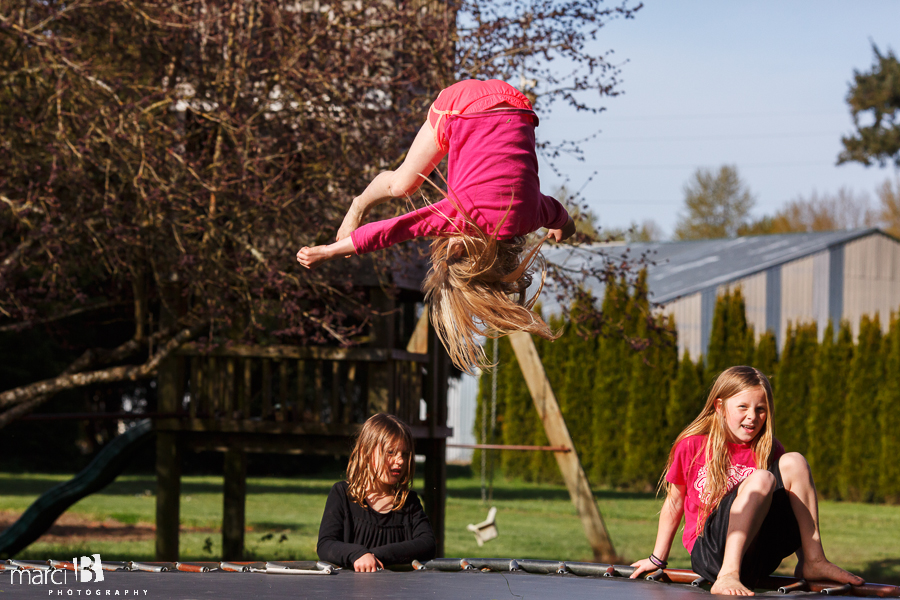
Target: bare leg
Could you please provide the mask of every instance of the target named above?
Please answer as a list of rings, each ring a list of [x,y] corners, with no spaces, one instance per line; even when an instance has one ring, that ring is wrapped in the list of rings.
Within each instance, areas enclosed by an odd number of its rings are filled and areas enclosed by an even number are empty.
[[[802,547],[797,553],[798,562],[794,575],[809,580],[827,580],[842,583],[861,584],[865,581],[860,577],[850,573],[828,561],[825,555],[820,536],[816,488],[807,461],[800,453],[788,453],[779,458],[779,466],[786,491],[799,526]]]
[[[774,475],[768,471],[758,469],[741,483],[731,508],[723,562],[717,578],[710,591],[715,594],[751,596],[755,594],[740,582],[740,567],[745,552],[757,534],[771,504],[772,496],[776,483]]]

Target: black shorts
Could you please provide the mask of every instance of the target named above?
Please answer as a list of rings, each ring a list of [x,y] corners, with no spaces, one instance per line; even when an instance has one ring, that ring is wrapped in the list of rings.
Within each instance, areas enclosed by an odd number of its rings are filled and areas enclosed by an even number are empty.
[[[777,460],[769,470],[776,476],[776,488],[773,494],[771,505],[756,537],[750,544],[742,560],[740,576],[742,583],[752,589],[761,577],[767,576],[777,569],[783,559],[797,551],[801,545],[799,527],[784,486]],[[717,508],[707,519],[702,535],[697,538],[691,553],[692,571],[712,582],[716,580],[722,565],[731,509],[738,490],[737,485],[723,499]]]

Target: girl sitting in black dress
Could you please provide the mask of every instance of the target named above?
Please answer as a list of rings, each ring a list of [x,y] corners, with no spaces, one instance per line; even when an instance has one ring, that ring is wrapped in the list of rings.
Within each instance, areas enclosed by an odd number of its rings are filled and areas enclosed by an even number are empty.
[[[320,527],[317,550],[320,559],[345,568],[353,567],[357,572],[373,572],[387,565],[409,563],[414,559],[425,561],[434,557],[436,550],[434,534],[416,493],[410,490],[414,472],[414,441],[409,427],[393,415],[375,414],[363,426],[350,457],[346,481],[337,482],[329,493]]]

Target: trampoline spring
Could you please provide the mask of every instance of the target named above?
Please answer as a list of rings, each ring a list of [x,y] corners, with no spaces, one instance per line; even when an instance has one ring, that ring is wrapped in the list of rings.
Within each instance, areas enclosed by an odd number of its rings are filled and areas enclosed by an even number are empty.
[[[175,570],[183,572],[194,572],[205,573],[210,571],[210,567],[203,565],[199,565],[187,563],[175,562]]]
[[[565,563],[561,561],[530,559],[523,559],[518,561],[520,569],[528,573],[539,574],[545,574],[558,573],[565,569]]]
[[[298,575],[331,575],[333,572],[333,568],[329,565],[327,569],[300,569],[267,564],[266,569],[261,572],[269,574]]]
[[[47,561],[47,564],[54,568],[54,569],[63,570],[75,571],[75,566],[72,562],[64,561],[60,561],[51,559]]]
[[[509,571],[511,572],[520,570],[519,562],[515,559],[511,559],[509,563]]]
[[[778,592],[783,594],[787,594],[796,591],[808,591],[809,588],[808,583],[805,579],[801,579],[793,583],[782,586],[778,588]]]
[[[30,570],[51,571],[56,569],[48,564],[40,563],[35,563],[10,559],[6,562],[10,565],[16,566],[23,570]]]
[[[703,584],[708,582],[707,581],[704,577],[701,576],[691,581],[690,585],[694,587],[699,587],[703,585]]]
[[[822,589],[821,593],[828,595],[842,595],[852,590],[852,585],[848,583],[837,587]]]
[[[569,573],[568,567],[567,566],[565,562],[561,562],[558,567],[556,573],[559,574],[564,574]]]
[[[119,571],[124,571],[129,569],[129,563],[120,561],[102,561],[102,570],[110,572]]]
[[[429,570],[433,570],[445,572],[456,572],[465,568],[463,564],[462,564],[465,559],[453,558],[438,558],[427,561],[424,566]]]
[[[663,569],[659,569],[645,577],[645,580],[650,581],[660,581],[664,577],[665,573]]]
[[[154,564],[135,562],[133,561],[128,563],[128,570],[133,571],[152,572],[156,573],[169,571],[169,564]]]
[[[219,568],[224,571],[231,572],[249,572],[250,568],[248,565],[239,564],[227,562],[219,562]]]
[[[617,572],[614,565],[609,565],[603,574],[604,577],[613,577],[617,576]]]
[[[568,573],[579,576],[601,576],[605,575],[611,565],[599,563],[571,562],[564,562]]]
[[[466,559],[461,559],[459,563],[460,568],[463,570],[475,570],[475,567],[470,564]]]
[[[426,566],[416,559],[413,559],[412,564],[413,569],[417,571],[422,570],[426,570]]]

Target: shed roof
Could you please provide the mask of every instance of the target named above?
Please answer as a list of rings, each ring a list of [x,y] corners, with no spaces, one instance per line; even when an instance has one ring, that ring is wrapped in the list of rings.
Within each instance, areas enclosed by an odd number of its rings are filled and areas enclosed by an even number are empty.
[[[648,284],[652,301],[661,304],[712,287],[739,280],[778,265],[790,262],[869,235],[887,235],[875,228],[844,231],[778,234],[695,241],[618,244],[596,244],[577,247],[560,246],[544,250],[545,257],[553,263],[573,268],[606,255],[607,260],[636,260],[644,255],[648,263]],[[593,281],[594,292],[601,292],[600,283]]]

